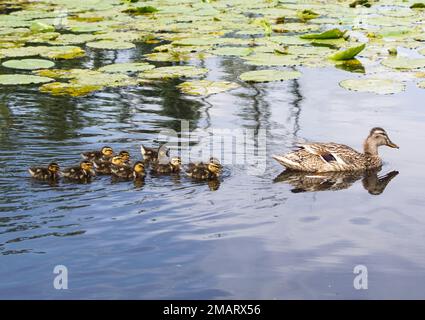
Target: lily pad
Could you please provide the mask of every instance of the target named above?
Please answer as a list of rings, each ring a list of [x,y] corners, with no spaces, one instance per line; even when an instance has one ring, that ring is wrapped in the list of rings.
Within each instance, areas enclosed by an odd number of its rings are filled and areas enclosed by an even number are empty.
[[[198,76],[206,74],[209,70],[205,68],[200,68],[192,66],[172,66],[168,67],[162,67],[150,70],[145,71],[139,74],[140,79],[141,78],[153,80],[161,80],[174,78],[185,77],[191,77]]]
[[[294,55],[286,54],[259,53],[257,54],[251,55],[243,58],[247,64],[261,66],[294,66],[302,64]]]
[[[306,10],[299,11],[297,12],[297,16],[300,20],[304,21],[308,21],[309,20],[314,19],[320,16],[321,15],[311,10],[306,9]]]
[[[149,70],[150,70],[156,67],[155,66],[145,62],[142,62],[138,63],[120,63],[112,64],[99,68],[98,71],[106,72],[111,73],[120,73],[139,72]]]
[[[16,85],[33,84],[46,83],[54,80],[50,78],[46,77],[32,75],[18,74],[2,74],[4,75],[0,75],[0,84],[3,85]]]
[[[269,69],[271,70],[261,70],[251,71],[243,73],[239,76],[240,79],[247,82],[263,82],[280,81],[297,79],[302,75],[301,72],[295,71],[289,71],[275,70]]]
[[[48,83],[43,85],[39,88],[40,92],[49,93],[53,95],[67,95],[75,97],[87,95],[95,91],[102,89],[104,87],[97,85],[84,85],[76,83],[71,83],[54,82]]]
[[[354,91],[362,92],[366,92],[380,94],[393,94],[401,92],[405,90],[405,85],[401,82],[395,80],[385,79],[361,78],[359,79],[352,79],[344,80],[340,82],[340,86],[346,89]]]
[[[424,89],[425,89],[425,81],[422,81],[418,83],[418,87]]]
[[[99,49],[112,50],[120,50],[131,49],[135,47],[135,44],[134,44],[130,42],[118,41],[103,40],[101,41],[90,42],[86,43],[86,45],[91,48]]]
[[[352,59],[364,49],[366,45],[364,44],[361,45],[349,48],[345,50],[340,51],[330,56],[329,58],[333,60],[348,60]]]
[[[300,38],[305,39],[338,39],[343,37],[345,33],[340,30],[336,28],[334,29],[328,30],[324,32],[320,33],[316,33],[310,34],[301,35]]]
[[[52,25],[51,25],[36,21],[31,24],[30,29],[31,31],[36,33],[45,32],[53,32],[55,31],[55,27]]]
[[[405,70],[416,69],[425,67],[425,58],[414,58],[398,57],[396,58],[389,58],[382,61],[382,65],[392,68],[401,70]]]
[[[45,69],[53,67],[55,65],[54,62],[48,60],[38,59],[21,59],[19,60],[9,60],[2,63],[3,66],[8,68],[17,69],[28,70]]]
[[[184,82],[177,86],[183,92],[187,94],[194,95],[207,96],[213,94],[219,93],[238,88],[241,86],[233,82],[221,81],[197,80],[199,81],[194,81]]]
[[[250,48],[238,47],[219,47],[210,51],[212,54],[222,56],[247,56],[253,52],[254,51]]]

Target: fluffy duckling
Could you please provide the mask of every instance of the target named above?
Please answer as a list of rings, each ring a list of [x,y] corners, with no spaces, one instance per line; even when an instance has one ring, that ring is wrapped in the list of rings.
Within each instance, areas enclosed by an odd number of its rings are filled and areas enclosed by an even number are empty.
[[[189,166],[188,171],[187,169],[186,174],[190,177],[194,179],[201,180],[207,180],[216,179],[220,176],[222,168],[222,166],[218,160],[218,159],[212,157],[211,159],[210,157],[210,162],[207,164],[192,164],[192,166]]]
[[[96,174],[100,174],[105,175],[111,174],[113,168],[117,168],[125,166],[123,159],[120,155],[115,155],[117,156],[113,156],[111,160],[107,162],[93,162]]]
[[[123,164],[128,165],[130,165],[130,153],[128,151],[124,150],[122,151],[120,151],[118,155],[121,157]]]
[[[208,163],[203,162],[189,163],[187,166],[187,171],[190,171],[195,169],[196,168],[203,168],[207,169],[208,168],[208,164],[213,162],[217,164],[220,164],[220,161],[216,158],[211,156]]]
[[[111,159],[114,154],[114,153],[112,148],[108,146],[104,146],[100,151],[95,151],[85,152],[80,155],[86,160],[90,161],[103,162],[101,161],[107,162]]]
[[[46,180],[55,181],[59,179],[60,173],[60,168],[58,164],[54,162],[52,162],[46,167],[48,168],[42,167],[32,167],[28,169],[28,171],[33,178],[40,180]]]
[[[66,178],[72,180],[81,181],[85,181],[90,180],[91,177],[96,175],[95,174],[92,162],[85,160],[81,162],[80,161],[80,165],[75,167],[68,168],[63,170],[62,175]]]
[[[170,162],[166,163],[161,163],[157,162],[153,164],[152,168],[152,172],[158,174],[164,174],[179,173],[181,169],[181,158],[179,157],[173,157]]]
[[[111,169],[113,177],[127,180],[131,180],[132,179],[137,180],[144,179],[145,175],[145,167],[143,162],[139,161],[137,161],[133,166],[133,167],[124,166],[118,167],[114,167]]]
[[[156,148],[152,148],[141,145],[141,151],[144,161],[150,162],[154,162],[158,161],[159,158],[164,157],[169,157],[169,149],[164,145],[159,146],[161,147]]]

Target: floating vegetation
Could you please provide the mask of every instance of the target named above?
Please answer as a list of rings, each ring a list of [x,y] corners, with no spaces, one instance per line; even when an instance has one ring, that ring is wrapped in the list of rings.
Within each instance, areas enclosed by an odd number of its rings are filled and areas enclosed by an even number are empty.
[[[206,96],[223,92],[241,87],[237,83],[225,81],[219,81],[199,80],[196,81],[190,81],[181,83],[177,86],[183,93],[191,95],[195,95]]]
[[[138,63],[120,63],[112,64],[99,68],[98,71],[106,72],[111,73],[122,73],[139,72],[153,69],[155,66],[145,62],[142,62]]]
[[[30,75],[20,74],[3,74],[1,75],[0,76],[0,84],[3,85],[18,85],[35,84],[46,83],[52,81],[53,81],[53,79],[46,77]]]
[[[106,40],[102,40],[100,41],[90,42],[86,43],[87,47],[98,49],[113,50],[120,50],[131,49],[135,47],[135,44],[134,44],[130,42],[120,41]]]
[[[405,85],[401,82],[393,80],[385,79],[361,78],[359,79],[354,79],[344,80],[340,82],[341,87],[350,90],[354,91],[381,94],[393,94],[401,92],[405,90]]]
[[[18,10],[0,15],[0,63],[6,67],[27,70],[43,69],[32,75],[65,80],[43,85],[43,92],[79,96],[108,87],[134,85],[139,83],[183,77],[195,77],[205,75],[209,69],[193,67],[211,58],[224,56],[228,59],[236,59],[250,65],[269,67],[301,66],[310,68],[333,67],[346,71],[365,74],[369,79],[379,65],[383,72],[379,80],[399,78],[408,81],[415,81],[404,75],[424,71],[425,67],[424,59],[406,55],[406,49],[412,49],[425,56],[425,40],[423,22],[425,18],[424,3],[418,2],[357,0],[345,2],[311,0],[304,2],[257,1],[252,0],[204,1],[183,0],[167,1],[154,0],[150,1],[122,0],[86,1],[41,0],[15,4]],[[62,70],[52,69],[54,62],[41,59],[60,60],[71,60],[85,57],[87,47],[90,55],[100,54],[96,50],[118,51],[131,49],[129,56],[143,57],[136,62],[114,63],[100,68],[96,65],[85,64],[85,69]],[[283,70],[258,70],[265,73],[264,77],[253,80],[241,77],[241,81],[273,81],[283,76]],[[154,68],[150,61],[179,65],[171,67]],[[149,51],[140,53],[139,43],[149,44]],[[59,17],[58,12],[68,11],[67,17]],[[192,85],[200,83],[191,80]],[[360,61],[355,59],[361,54]],[[211,83],[210,92],[215,84]]]
[[[272,70],[258,70],[254,71],[251,71],[243,73],[239,76],[240,79],[247,82],[265,82],[278,81],[291,80],[299,78],[302,74],[298,71],[292,71]]]
[[[340,30],[336,28],[334,29],[333,29],[320,33],[309,34],[301,35],[300,38],[305,39],[338,39],[343,37],[345,33]]]
[[[364,44],[361,45],[349,48],[345,50],[340,51],[334,54],[329,57],[330,59],[338,61],[341,60],[348,60],[352,59],[360,53],[364,49],[366,45]]]
[[[418,83],[418,87],[421,88],[425,89],[425,81],[422,81]]]
[[[202,75],[207,74],[209,70],[205,68],[199,68],[191,66],[172,66],[170,67],[162,67],[149,70],[139,73],[139,77],[143,79],[158,80],[165,80],[174,78],[178,78],[193,77]]]
[[[418,59],[402,57],[399,57],[395,58],[389,58],[382,61],[382,65],[392,68],[402,70],[409,70],[413,69],[424,68],[425,66],[425,58],[418,58]]]
[[[9,68],[16,69],[29,70],[44,69],[53,67],[55,65],[54,62],[48,60],[36,59],[20,59],[18,60],[9,60],[2,63],[2,66]]]

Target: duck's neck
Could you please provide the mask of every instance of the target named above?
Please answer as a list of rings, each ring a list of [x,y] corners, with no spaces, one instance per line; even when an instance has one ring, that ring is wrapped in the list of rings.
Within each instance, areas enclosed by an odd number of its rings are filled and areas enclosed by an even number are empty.
[[[364,153],[367,155],[371,156],[378,157],[378,147],[375,143],[371,143],[371,141],[369,141],[369,138],[365,140],[364,145]]]

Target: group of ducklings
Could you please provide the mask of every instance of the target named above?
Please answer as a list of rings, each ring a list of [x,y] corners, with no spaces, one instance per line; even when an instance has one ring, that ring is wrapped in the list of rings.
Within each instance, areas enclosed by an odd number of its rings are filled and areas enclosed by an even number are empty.
[[[156,174],[179,174],[182,170],[182,163],[180,157],[175,157],[169,158],[169,150],[164,145],[157,148],[152,148],[141,145],[141,152],[143,156],[143,161],[137,161],[132,164],[130,160],[130,153],[127,151],[122,151],[116,154],[110,146],[105,146],[100,150],[81,153],[83,159],[78,166],[72,167],[61,170],[59,165],[54,162],[50,163],[47,167],[34,167],[27,169],[32,177],[39,180],[51,181],[55,181],[59,180],[61,176],[68,180],[80,182],[89,182],[93,176],[100,175],[112,175],[113,178],[124,180],[143,180],[146,175],[146,169],[149,165],[151,173]],[[220,175],[222,170],[222,166],[217,158],[211,157],[208,163],[201,162],[195,163],[189,163],[185,169],[185,173],[190,177],[197,180],[212,180],[217,179]]]

